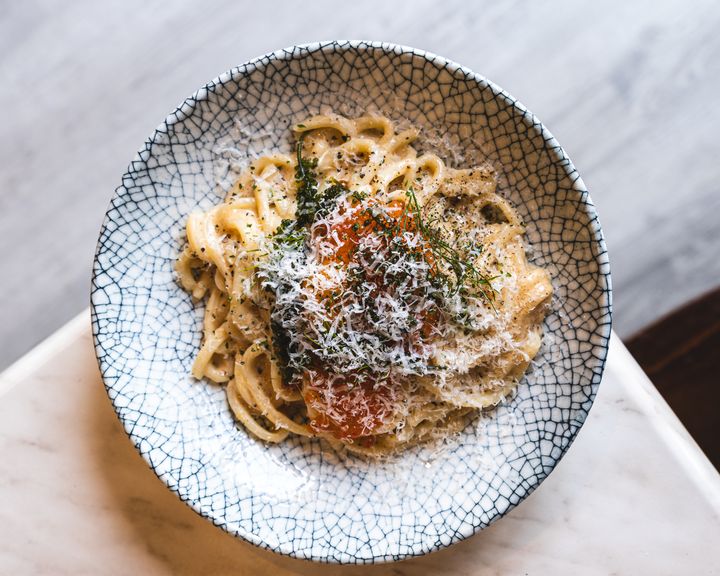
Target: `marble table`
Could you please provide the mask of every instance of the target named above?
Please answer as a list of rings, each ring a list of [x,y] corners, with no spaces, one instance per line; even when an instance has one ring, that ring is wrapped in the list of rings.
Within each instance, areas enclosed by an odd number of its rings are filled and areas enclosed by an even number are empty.
[[[510,514],[483,532],[449,549],[406,562],[367,567],[341,567],[315,564],[281,557],[239,541],[199,517],[166,489],[135,451],[116,418],[102,386],[92,348],[89,319],[87,310],[0,375],[0,564],[1,574],[233,574],[237,575],[346,574],[529,574],[574,575],[641,574],[720,574],[720,477],[616,336],[613,340],[604,379],[588,420],[568,454],[539,489]]]

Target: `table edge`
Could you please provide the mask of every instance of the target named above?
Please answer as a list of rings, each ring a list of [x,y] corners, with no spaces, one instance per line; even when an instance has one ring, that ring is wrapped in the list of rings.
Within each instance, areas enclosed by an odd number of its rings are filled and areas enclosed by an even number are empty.
[[[661,395],[614,331],[610,339],[610,347],[607,362],[628,377],[623,381],[625,390],[644,408],[654,429],[677,459],[686,469],[691,479],[713,508],[716,514],[720,515],[720,474],[715,468]],[[91,329],[90,309],[86,308],[52,334],[42,341],[0,373],[0,400],[21,383],[30,378],[34,370],[54,354],[68,346]]]

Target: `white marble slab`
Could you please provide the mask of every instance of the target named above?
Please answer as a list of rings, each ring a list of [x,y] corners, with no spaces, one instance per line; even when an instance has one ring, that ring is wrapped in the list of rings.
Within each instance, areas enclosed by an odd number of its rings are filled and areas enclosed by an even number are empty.
[[[345,574],[539,574],[564,575],[651,574],[720,574],[720,478],[616,337],[612,344],[605,378],[590,417],[565,459],[535,493],[498,523],[474,537],[451,548],[425,557],[391,565],[341,568],[283,558],[238,541],[196,515],[163,486],[133,448],[116,419],[103,389],[93,353],[88,318],[84,313],[0,376],[0,574],[234,574],[238,575]]]

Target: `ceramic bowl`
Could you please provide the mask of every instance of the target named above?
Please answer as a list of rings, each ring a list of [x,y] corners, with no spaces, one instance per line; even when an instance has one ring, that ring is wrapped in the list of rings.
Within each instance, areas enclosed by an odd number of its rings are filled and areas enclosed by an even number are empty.
[[[205,85],[173,111],[140,148],[112,199],[99,237],[92,284],[92,321],[97,357],[109,397],[131,440],[159,477],[198,513],[225,530],[259,546],[296,557],[336,563],[372,563],[422,555],[465,539],[498,519],[527,497],[556,466],[586,419],[601,380],[611,327],[611,292],[608,259],[597,215],[581,178],[561,146],[533,114],[501,88],[468,69],[431,53],[383,43],[342,41],[299,46],[269,54],[231,70]],[[500,191],[515,204],[526,224],[532,261],[550,271],[555,291],[553,309],[545,323],[546,337],[540,353],[512,398],[476,419],[459,436],[442,445],[420,446],[383,461],[370,461],[336,452],[319,440],[292,438],[278,445],[267,445],[251,437],[233,420],[222,387],[192,380],[189,369],[200,344],[202,311],[178,285],[172,267],[183,243],[184,223],[191,210],[216,204],[235,177],[237,166],[268,150],[290,150],[289,127],[307,116],[331,109],[352,116],[374,111],[418,124],[450,163],[467,166],[485,158],[500,171]]]

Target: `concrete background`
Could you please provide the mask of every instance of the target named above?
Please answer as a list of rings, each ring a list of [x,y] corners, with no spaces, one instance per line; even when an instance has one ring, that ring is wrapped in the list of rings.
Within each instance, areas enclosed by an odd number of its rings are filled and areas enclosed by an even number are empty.
[[[364,38],[405,44],[435,52],[472,68],[504,87],[537,114],[565,147],[582,175],[597,206],[609,246],[615,293],[615,328],[624,337],[720,282],[720,145],[720,114],[716,104],[720,85],[720,2],[680,2],[496,2],[428,1],[299,2],[181,1],[56,2],[0,0],[0,111],[0,253],[3,275],[0,285],[0,369],[88,305],[91,264],[99,228],[110,197],[133,154],[162,119],[189,94],[216,75],[255,56],[289,45],[323,39]]]

